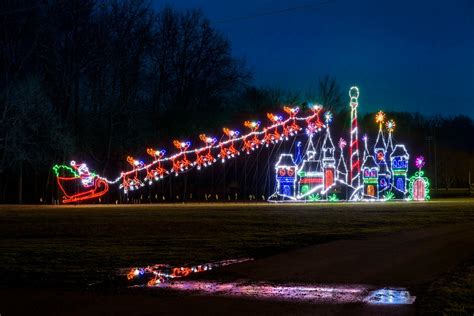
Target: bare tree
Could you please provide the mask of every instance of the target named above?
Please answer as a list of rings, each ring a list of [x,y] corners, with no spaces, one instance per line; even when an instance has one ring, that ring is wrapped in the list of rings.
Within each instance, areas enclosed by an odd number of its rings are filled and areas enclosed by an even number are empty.
[[[334,111],[341,111],[344,107],[344,98],[340,88],[335,78],[329,75],[325,75],[319,78],[316,86],[310,88],[307,92],[307,99],[322,104],[325,108]]]
[[[202,114],[217,110],[224,100],[249,78],[249,74],[241,62],[231,55],[230,43],[215,29],[199,10],[189,10],[181,13],[170,8],[165,8],[157,17],[156,21],[155,46],[150,57],[149,72],[152,79],[152,98],[154,117],[158,117],[161,112],[172,116],[178,114],[183,117],[187,115],[203,120],[207,119]],[[167,124],[167,120],[161,123]]]

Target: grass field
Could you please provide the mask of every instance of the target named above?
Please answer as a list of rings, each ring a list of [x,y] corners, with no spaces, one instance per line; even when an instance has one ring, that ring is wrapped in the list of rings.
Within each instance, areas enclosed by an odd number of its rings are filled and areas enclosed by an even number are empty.
[[[38,285],[45,286],[81,286],[105,279],[119,268],[160,263],[184,264],[206,262],[223,259],[243,257],[261,257],[287,250],[339,239],[364,238],[369,236],[445,223],[474,221],[474,199],[434,201],[426,203],[409,203],[401,202],[348,204],[350,203],[281,205],[265,204],[206,204],[98,206],[0,206],[0,254],[1,284],[12,286]]]

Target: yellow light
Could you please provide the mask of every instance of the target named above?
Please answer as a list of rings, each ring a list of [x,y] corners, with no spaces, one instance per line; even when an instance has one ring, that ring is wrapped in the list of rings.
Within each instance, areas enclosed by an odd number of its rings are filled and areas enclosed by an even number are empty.
[[[385,113],[381,111],[379,111],[376,115],[375,119],[377,124],[382,125],[384,123],[385,119]]]

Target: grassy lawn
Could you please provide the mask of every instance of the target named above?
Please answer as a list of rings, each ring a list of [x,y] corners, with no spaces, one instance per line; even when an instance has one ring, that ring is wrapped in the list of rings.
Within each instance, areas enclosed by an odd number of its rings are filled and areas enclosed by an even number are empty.
[[[419,308],[422,314],[431,315],[474,315],[474,258],[471,258],[468,262],[431,283],[422,298],[419,304]]]
[[[0,283],[8,285],[66,285],[79,286],[105,278],[119,268],[160,263],[178,264],[207,262],[222,259],[244,257],[260,257],[291,249],[338,239],[357,238],[444,223],[474,221],[474,200],[448,200],[425,203],[408,203],[400,202],[351,204],[347,203],[282,205],[265,204],[197,204],[175,205],[77,206],[0,206],[0,268],[2,272]]]

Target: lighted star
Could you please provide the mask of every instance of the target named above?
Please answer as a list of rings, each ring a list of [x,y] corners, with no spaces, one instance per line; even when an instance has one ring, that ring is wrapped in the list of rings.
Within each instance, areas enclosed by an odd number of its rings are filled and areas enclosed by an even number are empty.
[[[423,156],[418,156],[415,161],[415,166],[419,169],[421,169],[425,164],[425,160]]]
[[[395,129],[396,125],[395,121],[392,119],[386,122],[386,127],[389,133],[393,133],[394,129]]]
[[[384,123],[385,119],[385,113],[381,111],[380,111],[376,114],[375,121],[376,119],[376,123],[380,124],[380,125]]]
[[[347,142],[342,138],[340,138],[338,144],[339,148],[342,150],[347,144]]]
[[[323,106],[319,104],[315,104],[312,106],[312,110],[317,112],[322,110]]]
[[[332,112],[328,111],[326,111],[325,114],[325,118],[326,124],[327,124],[331,123],[333,119],[333,115]]]

